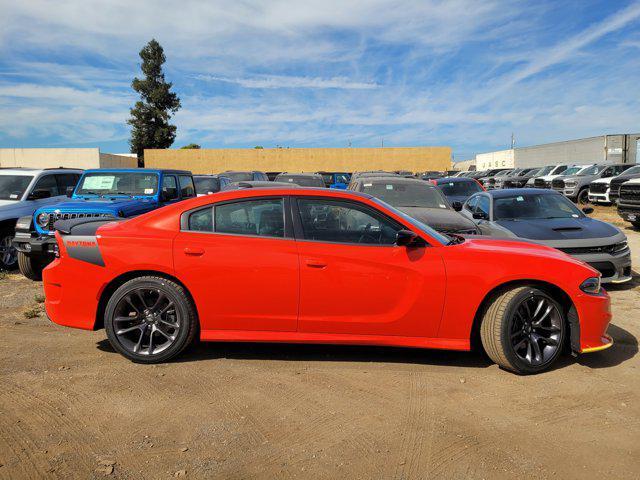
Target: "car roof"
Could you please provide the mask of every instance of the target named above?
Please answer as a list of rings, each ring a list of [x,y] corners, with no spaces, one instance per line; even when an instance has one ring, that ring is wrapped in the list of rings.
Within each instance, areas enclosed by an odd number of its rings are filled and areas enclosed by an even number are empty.
[[[314,177],[312,178],[320,177],[321,179],[321,174],[317,173],[295,172],[283,172],[279,174],[278,173],[277,177],[282,177],[286,176],[295,177]]]
[[[477,192],[480,194],[487,194],[494,198],[504,198],[509,197],[520,194],[521,195],[535,194],[538,195],[561,195],[560,193],[554,190],[534,188],[516,188],[512,189],[505,189],[491,190],[484,192]]]
[[[432,187],[436,187],[433,184],[427,181],[415,178],[410,178],[399,176],[382,176],[378,177],[366,177],[357,179],[358,182],[366,182],[369,184],[418,184]]]
[[[91,169],[85,170],[85,173],[117,172],[131,173],[135,173],[139,172],[144,173],[167,173],[178,174],[193,175],[190,171],[186,170],[166,169],[137,168],[124,169],[112,168],[103,168],[99,169]]]
[[[0,167],[0,175],[34,175],[45,172],[52,173],[74,173],[83,172],[83,169],[67,168],[47,168],[41,169],[21,167]]]

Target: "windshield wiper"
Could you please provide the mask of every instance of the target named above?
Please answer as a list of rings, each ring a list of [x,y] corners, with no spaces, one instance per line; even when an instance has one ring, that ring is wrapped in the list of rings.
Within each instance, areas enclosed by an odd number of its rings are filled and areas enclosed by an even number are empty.
[[[450,237],[450,241],[446,244],[447,246],[452,245],[454,245],[462,243],[465,241],[464,237],[460,236],[460,235],[448,233],[449,234],[446,235]]]

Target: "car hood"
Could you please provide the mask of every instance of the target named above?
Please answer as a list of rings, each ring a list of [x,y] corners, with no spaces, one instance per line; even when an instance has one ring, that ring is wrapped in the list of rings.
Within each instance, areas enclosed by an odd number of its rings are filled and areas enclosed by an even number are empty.
[[[592,183],[606,184],[610,184],[614,177],[608,177],[606,178],[602,178],[594,180]]]
[[[25,202],[5,200],[2,201],[0,201],[0,221],[10,218],[17,218],[16,216],[28,215],[31,211],[24,213],[25,207]]]
[[[556,177],[565,181],[570,180],[585,180],[592,179],[594,180],[600,178],[596,175],[572,175],[568,176],[562,176]]]
[[[126,217],[148,211],[155,208],[156,203],[154,199],[150,198],[93,198],[89,199],[76,199],[41,208],[37,212],[83,212],[110,213],[116,216],[121,212]]]
[[[520,220],[502,220],[494,222],[498,225],[512,232],[519,237],[534,240],[577,240],[595,238],[612,237],[620,233],[617,228],[607,223],[587,217],[582,218],[542,219]]]
[[[468,230],[476,230],[475,224],[454,210],[450,209],[436,208],[410,207],[396,207],[400,210],[412,217],[428,225],[437,230],[451,231]]]

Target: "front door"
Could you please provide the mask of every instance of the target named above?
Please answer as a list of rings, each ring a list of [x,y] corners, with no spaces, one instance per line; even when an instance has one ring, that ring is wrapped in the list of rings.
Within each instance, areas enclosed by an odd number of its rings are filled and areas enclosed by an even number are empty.
[[[218,203],[184,215],[181,231],[174,241],[173,249],[176,272],[193,296],[197,305],[202,330],[296,331],[299,294],[299,265],[295,239],[288,235],[285,218],[284,199],[274,197]]]
[[[297,225],[296,232],[300,263],[300,299],[299,332],[322,333],[436,337],[441,317],[445,291],[445,274],[442,258],[435,247],[406,247],[394,245],[397,231],[406,227],[375,209],[357,202],[316,197],[298,197],[295,212]]]

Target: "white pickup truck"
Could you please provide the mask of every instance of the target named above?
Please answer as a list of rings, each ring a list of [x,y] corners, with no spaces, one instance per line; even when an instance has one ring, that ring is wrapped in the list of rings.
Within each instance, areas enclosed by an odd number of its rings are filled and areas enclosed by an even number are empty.
[[[59,168],[53,169],[0,168],[0,270],[9,270],[17,267],[17,255],[12,243],[15,232],[16,221],[23,216],[33,215],[34,211],[42,206],[57,203],[65,199],[75,186],[83,170]]]

